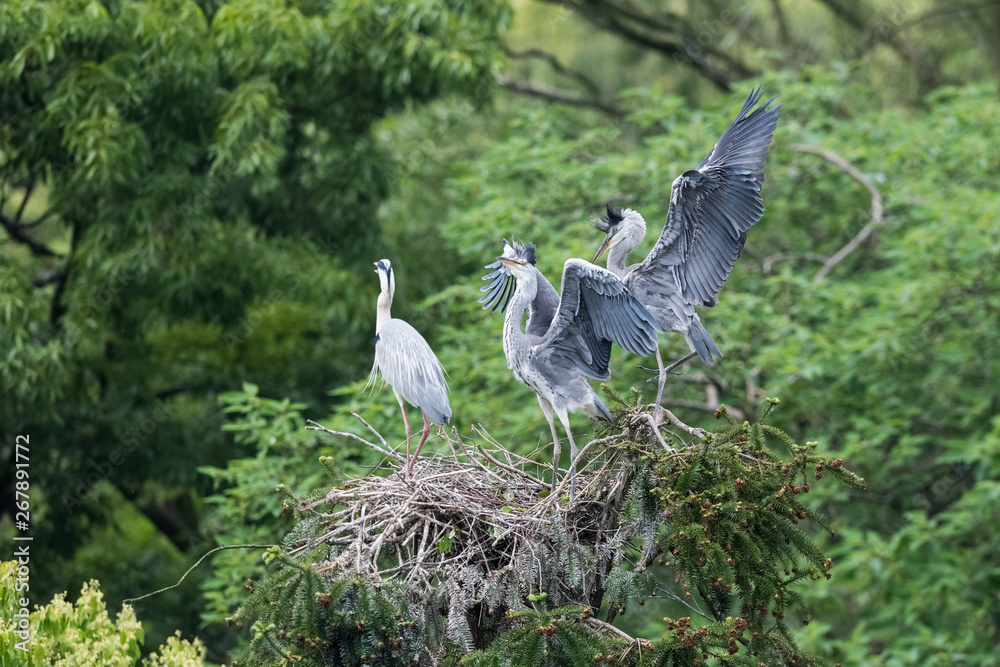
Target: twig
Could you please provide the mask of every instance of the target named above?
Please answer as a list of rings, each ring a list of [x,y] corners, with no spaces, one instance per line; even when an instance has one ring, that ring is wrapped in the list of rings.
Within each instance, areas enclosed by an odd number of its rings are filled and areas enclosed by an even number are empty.
[[[857,235],[836,253],[826,260],[823,265],[813,278],[812,283],[814,285],[821,281],[840,262],[870,236],[876,226],[881,224],[883,220],[883,204],[881,195],[872,182],[857,169],[843,158],[835,154],[816,147],[800,144],[792,144],[792,149],[798,151],[812,153],[820,156],[835,164],[842,169],[868,189],[871,194],[871,221],[860,230]]]
[[[363,438],[352,433],[335,431],[329,429],[311,420],[307,420],[307,424],[312,424],[312,426],[306,426],[306,430],[313,430],[322,431],[333,435],[351,438],[360,442],[380,453],[385,457],[394,459],[402,463],[403,459],[394,452],[388,451],[368,441]]]
[[[352,410],[351,414],[360,421],[377,437],[384,447],[388,449],[393,449],[388,444],[381,434],[373,427],[362,417],[356,412]]]
[[[661,370],[664,376],[668,374],[684,375],[680,373],[672,373],[673,370],[683,364],[697,356],[697,352],[690,352],[690,353]],[[661,369],[652,369],[641,366],[638,368],[659,374]],[[662,364],[662,359],[659,355],[659,350],[657,347],[658,362]],[[645,382],[656,380],[658,378],[651,378]],[[658,392],[658,396],[662,396],[662,389]]]
[[[590,617],[582,620],[583,622],[599,630],[608,630],[618,635],[631,643],[648,642],[647,640],[633,637],[629,635],[622,630],[609,623],[602,621],[595,617]]]
[[[193,565],[187,570],[175,584],[134,598],[130,598],[123,600],[123,604],[127,604],[141,600],[164,592],[180,586],[187,576],[203,562],[207,558],[211,555],[222,550],[237,549],[251,549],[270,548],[278,545],[270,544],[255,544],[253,545],[226,545],[215,548],[206,553]]]
[[[670,411],[663,407],[662,413],[675,425],[691,435],[701,439],[708,435],[707,431],[703,429],[689,426],[683,422]]]
[[[646,417],[654,434],[663,448],[672,454],[677,454],[676,450],[668,445],[660,433],[658,427],[658,423],[653,415],[645,414]],[[661,412],[666,410],[660,406],[660,407]]]

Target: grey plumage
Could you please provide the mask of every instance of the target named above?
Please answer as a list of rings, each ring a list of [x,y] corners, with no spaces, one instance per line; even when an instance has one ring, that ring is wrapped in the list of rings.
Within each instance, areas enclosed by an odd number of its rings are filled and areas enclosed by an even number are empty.
[[[560,296],[534,265],[534,247],[529,245],[510,245],[505,242],[504,254],[488,267],[496,270],[483,279],[493,281],[482,290],[489,293],[480,301],[506,312],[503,334],[504,351],[514,376],[533,390],[550,426],[554,443],[553,490],[556,486],[560,444],[553,417],[558,417],[570,439],[571,461],[575,462],[576,448],[569,426],[568,412],[582,411],[594,418],[611,421],[611,415],[586,378],[605,380],[610,378],[609,363],[612,340],[635,354],[648,355],[656,349],[658,329],[652,317],[621,281],[609,272],[583,260],[571,259],[564,264]],[[575,493],[574,469],[571,464],[570,495]],[[522,320],[526,312],[530,315],[526,329],[522,331]]]
[[[747,230],[760,219],[764,211],[760,190],[764,178],[763,169],[780,107],[767,108],[774,98],[757,107],[763,90],[757,88],[751,92],[736,118],[697,169],[685,172],[674,181],[664,227],[654,247],[642,263],[626,266],[625,259],[642,241],[646,230],[645,221],[639,213],[630,209],[615,211],[608,207],[607,216],[597,225],[607,236],[595,256],[594,262],[608,249],[608,269],[625,282],[650,310],[663,330],[681,333],[703,361],[710,363],[722,354],[702,325],[694,309],[694,305],[715,306],[717,295],[731,271],[745,243]]]
[[[408,460],[405,473],[410,474],[414,463],[428,435],[431,421],[438,424],[447,424],[452,416],[442,367],[425,339],[408,322],[390,316],[390,309],[395,287],[395,275],[389,260],[384,259],[375,263],[381,286],[381,292],[378,298],[374,364],[368,379],[371,384],[379,375],[392,388],[403,414],[406,436]],[[422,411],[424,419],[424,428],[420,442],[413,456],[409,455],[411,433],[404,405],[404,400]]]

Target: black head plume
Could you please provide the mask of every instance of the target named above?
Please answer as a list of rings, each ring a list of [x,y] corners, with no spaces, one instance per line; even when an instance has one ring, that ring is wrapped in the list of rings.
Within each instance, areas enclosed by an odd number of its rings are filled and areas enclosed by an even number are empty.
[[[596,224],[597,228],[602,232],[605,233],[609,232],[611,228],[619,223],[623,220],[623,211],[620,209],[613,209],[610,204],[606,204],[606,217],[599,220]]]
[[[535,245],[532,243],[515,243],[513,247],[514,249],[514,254],[515,258],[527,260],[531,265],[536,265],[536,256]]]

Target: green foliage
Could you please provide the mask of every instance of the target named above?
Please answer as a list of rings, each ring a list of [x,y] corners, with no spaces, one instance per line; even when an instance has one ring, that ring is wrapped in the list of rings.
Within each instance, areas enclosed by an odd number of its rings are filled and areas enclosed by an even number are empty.
[[[276,534],[286,532],[291,527],[289,511],[290,488],[301,493],[318,487],[330,471],[322,471],[315,466],[319,442],[311,432],[304,430],[305,421],[301,413],[306,405],[287,400],[277,401],[261,397],[257,386],[245,383],[241,392],[230,392],[220,395],[220,401],[231,418],[224,428],[233,433],[235,442],[255,452],[255,456],[230,460],[225,468],[203,466],[199,470],[213,480],[214,493],[205,500],[214,509],[204,524],[205,534],[211,536],[202,546],[204,550],[219,545],[275,542]],[[259,559],[253,551],[231,550],[214,557],[211,563],[213,574],[202,585],[209,603],[202,617],[205,622],[217,623],[228,617],[241,600],[244,583],[254,575]],[[357,447],[346,446],[340,450],[338,475],[341,470],[356,474],[361,454]],[[282,481],[277,490],[275,479]]]
[[[200,667],[204,664],[205,648],[198,639],[190,642],[181,638],[179,632],[146,659],[139,660],[144,633],[131,606],[124,605],[114,620],[109,617],[103,595],[96,580],[84,584],[76,603],[67,602],[65,593],[57,594],[48,605],[36,606],[30,613],[21,603],[29,593],[18,585],[18,562],[0,562],[0,664],[30,667],[96,666],[119,667],[143,666]],[[27,628],[31,636],[20,634]],[[26,611],[24,618],[18,615]]]

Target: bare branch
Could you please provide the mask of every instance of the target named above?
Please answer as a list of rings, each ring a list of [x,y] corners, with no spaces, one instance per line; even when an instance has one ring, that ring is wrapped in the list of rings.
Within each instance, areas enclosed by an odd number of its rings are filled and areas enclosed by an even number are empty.
[[[369,447],[386,457],[402,462],[403,458],[398,455],[394,452],[389,451],[352,433],[346,432],[340,432],[331,430],[311,420],[306,420],[309,426],[305,426],[307,430],[313,430],[322,431],[332,435],[350,438],[358,441]]]
[[[871,209],[871,221],[863,227],[861,231],[836,253],[825,261],[823,265],[814,277],[812,283],[817,284],[840,262],[870,236],[876,226],[880,225],[883,220],[883,204],[881,195],[872,182],[857,169],[843,158],[831,152],[815,147],[802,144],[793,144],[792,149],[797,151],[813,153],[822,157],[835,164],[857,180],[868,189],[872,196]]]
[[[575,107],[596,109],[606,114],[617,117],[623,115],[623,111],[611,104],[597,99],[582,98],[569,91],[533,83],[526,81],[500,76],[497,82],[504,88],[528,96]]]
[[[508,57],[516,59],[541,59],[548,63],[553,70],[562,75],[575,80],[588,90],[593,99],[601,100],[603,96],[595,81],[581,72],[563,65],[556,56],[537,48],[531,48],[521,51],[517,51],[504,44],[503,51]]]
[[[266,549],[277,545],[271,544],[248,544],[246,545],[226,545],[215,548],[206,553],[187,570],[176,583],[170,586],[133,598],[124,599],[122,604],[129,604],[158,594],[175,588],[179,587],[189,574],[195,569],[207,558],[213,554],[223,550],[238,549]]]
[[[691,435],[701,439],[708,435],[707,431],[703,429],[689,426],[676,417],[672,412],[661,406],[661,414],[667,418],[672,423],[679,428]]]
[[[16,213],[14,220],[15,224],[20,225],[24,211],[35,186],[35,180],[33,177],[26,187],[24,192],[21,203]]]

